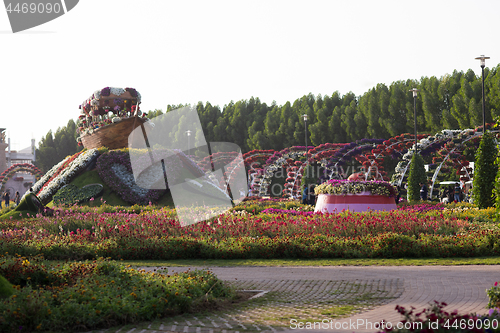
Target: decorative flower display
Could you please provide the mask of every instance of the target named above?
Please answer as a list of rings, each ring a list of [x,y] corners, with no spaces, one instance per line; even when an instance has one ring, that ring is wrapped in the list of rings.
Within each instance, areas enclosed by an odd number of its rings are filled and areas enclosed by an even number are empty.
[[[120,88],[106,87],[101,90],[95,91],[91,97],[83,102],[80,106],[82,114],[77,121],[78,133],[82,136],[92,134],[94,129],[109,125],[113,123],[111,119],[115,115],[123,117],[131,117],[139,114],[137,107],[141,100],[141,96],[139,92],[133,88]],[[108,111],[112,111],[114,115],[110,115]]]
[[[42,185],[40,190],[38,191],[37,195],[41,202],[45,204],[49,202],[54,194],[63,186],[70,183],[70,181],[76,177],[80,171],[84,170],[99,154],[98,149],[92,149],[90,150],[82,151],[64,160],[65,163],[55,172],[54,172],[52,177]],[[38,182],[34,185],[37,187]],[[34,191],[36,193],[35,188]]]
[[[460,169],[466,161],[460,154],[452,155],[455,153],[460,153],[463,151],[463,147],[462,143],[466,142],[480,136],[482,134],[472,129],[467,129],[463,130],[443,130],[432,136],[428,136],[419,140],[417,147],[421,154],[424,156],[437,152],[443,158],[437,157],[433,158],[433,163],[437,163],[441,165],[452,156],[456,158],[452,161],[450,161],[451,164]],[[403,156],[401,161],[397,165],[391,180],[391,183],[395,185],[400,185],[408,169],[414,151],[413,149],[407,151]],[[441,169],[441,166],[438,166],[435,171],[432,177],[432,183],[434,184]],[[454,146],[459,143],[460,147]]]
[[[75,185],[69,184],[62,187],[53,197],[54,203],[57,205],[71,205],[81,203],[90,200],[99,196],[103,191],[103,186],[100,184],[90,184],[85,186],[81,189],[77,188]]]
[[[387,182],[383,181],[361,181],[339,180],[332,179],[322,184],[315,187],[315,194],[331,194],[335,195],[358,194],[364,192],[369,192],[373,195],[379,195],[391,197],[396,197],[396,190],[394,186]]]
[[[129,150],[112,150],[100,156],[97,162],[97,170],[102,180],[120,196],[124,200],[130,203],[136,203],[147,204],[150,202],[156,202],[165,190],[152,190],[138,186],[134,177],[130,161]],[[158,182],[160,175],[163,181],[163,171],[156,170],[154,165],[149,168],[145,167],[150,165],[150,157],[146,154],[142,154],[144,160],[142,169],[140,159],[137,165],[139,170],[144,170],[139,178],[139,183],[143,186],[151,188],[153,183]],[[167,159],[165,166],[168,169],[167,174],[175,174],[180,168],[180,164],[174,162],[178,159]],[[160,154],[160,151],[153,151],[153,154]],[[141,153],[135,151],[131,153]]]
[[[41,170],[35,166],[31,164],[27,163],[22,163],[18,164],[15,164],[11,166],[3,172],[0,175],[0,193],[4,193],[5,189],[5,186],[8,180],[12,178],[16,173],[21,172],[27,172],[32,174],[36,177],[40,177],[41,175]]]

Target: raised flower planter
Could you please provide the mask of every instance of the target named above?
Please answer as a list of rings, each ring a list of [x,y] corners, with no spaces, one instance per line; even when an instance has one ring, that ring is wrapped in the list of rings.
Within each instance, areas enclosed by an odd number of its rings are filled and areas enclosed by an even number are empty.
[[[397,208],[394,199],[397,190],[390,184],[382,181],[360,181],[338,180],[331,180],[316,187],[315,192],[317,199],[315,208],[315,212],[340,212],[344,210],[348,210],[354,212],[363,212],[371,210],[384,210],[389,211]]]

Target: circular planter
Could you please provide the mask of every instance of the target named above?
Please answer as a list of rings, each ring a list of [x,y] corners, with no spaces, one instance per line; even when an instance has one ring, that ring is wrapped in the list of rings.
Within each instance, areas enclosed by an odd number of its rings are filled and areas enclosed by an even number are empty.
[[[340,212],[343,210],[355,212],[363,212],[371,210],[384,210],[389,211],[397,208],[396,207],[395,199],[391,197],[379,195],[373,195],[369,192],[362,192],[358,194],[335,195],[329,194],[320,194],[317,196],[317,200],[315,208],[315,212],[326,212],[330,213],[335,212]]]

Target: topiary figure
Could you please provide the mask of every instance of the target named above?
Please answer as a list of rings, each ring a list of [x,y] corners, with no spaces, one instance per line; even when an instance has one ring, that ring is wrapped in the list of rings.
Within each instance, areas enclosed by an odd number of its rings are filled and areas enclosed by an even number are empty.
[[[498,151],[494,137],[491,133],[487,132],[482,137],[479,147],[476,153],[476,161],[474,166],[473,195],[474,203],[480,208],[492,207],[495,202],[495,196],[493,192],[495,185],[495,179],[498,169],[498,167],[495,162],[498,154]]]
[[[412,157],[408,179],[408,189],[407,187],[409,201],[415,201],[420,199],[420,195],[421,183],[427,184],[427,178],[423,159],[418,153],[416,154],[414,153]]]
[[[12,285],[1,275],[0,276],[0,298],[5,298],[9,297],[14,294],[14,289]]]

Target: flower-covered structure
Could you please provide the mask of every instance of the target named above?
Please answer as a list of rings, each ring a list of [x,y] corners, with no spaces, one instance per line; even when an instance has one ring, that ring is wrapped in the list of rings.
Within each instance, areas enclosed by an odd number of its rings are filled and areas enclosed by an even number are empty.
[[[4,193],[7,182],[11,179],[19,181],[24,181],[19,177],[15,179],[16,173],[28,173],[33,175],[37,178],[41,178],[41,170],[37,167],[32,164],[28,163],[21,163],[19,164],[14,164],[7,169],[2,173],[0,175],[0,193]],[[31,184],[26,183],[26,189]]]
[[[323,144],[317,147],[309,148],[306,153],[305,147],[292,147],[277,151],[253,151],[244,155],[251,185],[252,195],[268,196],[270,192],[269,186],[273,177],[278,170],[285,170],[286,180],[284,186],[283,197],[300,197],[300,182],[307,165],[318,165],[322,167],[325,173],[324,179],[345,179],[352,173],[364,172],[365,180],[379,180],[390,181],[383,166],[384,158],[389,157],[400,161],[395,168],[391,181],[392,185],[401,185],[407,172],[414,150],[415,139],[413,134],[405,133],[386,140],[380,139],[364,139],[346,144]],[[430,189],[431,197],[435,182],[439,181],[438,175],[443,171],[451,172],[452,167],[461,176],[461,180],[465,182],[471,179],[472,170],[468,162],[462,154],[464,150],[478,145],[482,131],[480,127],[475,129],[457,130],[444,130],[434,135],[422,134],[417,135],[417,146],[419,153],[423,156],[433,156],[433,163],[429,166],[433,171],[431,176],[432,182]],[[361,165],[360,170],[344,170],[344,165],[354,159]],[[262,156],[270,156],[268,159],[262,164]],[[256,156],[261,158],[260,162],[255,161]],[[492,124],[487,124],[487,128],[491,128]]]
[[[346,210],[357,212],[362,212],[370,210],[391,210],[396,209],[396,204],[394,198],[396,195],[396,190],[394,186],[387,182],[383,181],[362,181],[340,180],[333,179],[315,187],[315,193],[318,197],[316,203],[315,212],[330,212]]]
[[[68,184],[93,161],[96,159],[99,154],[98,149],[93,149],[89,150],[84,150],[66,158],[53,167],[32,186],[33,193],[35,193],[43,204],[47,204],[51,200],[53,195],[56,194],[59,189]]]
[[[141,101],[141,95],[135,88],[116,88],[106,87],[96,91],[80,105],[81,114],[77,121],[77,131],[79,135],[78,142],[86,148],[97,148],[103,146],[113,149],[126,148],[128,141],[128,136],[135,127],[139,126],[148,119],[142,114],[139,108]]]

